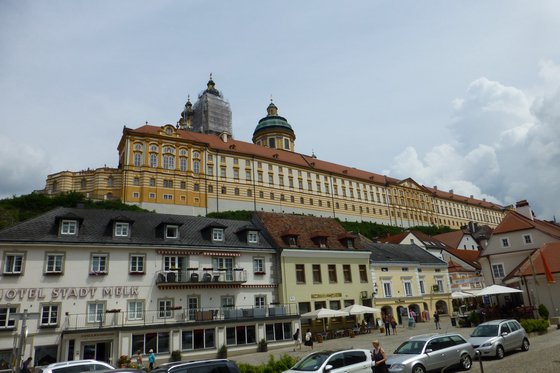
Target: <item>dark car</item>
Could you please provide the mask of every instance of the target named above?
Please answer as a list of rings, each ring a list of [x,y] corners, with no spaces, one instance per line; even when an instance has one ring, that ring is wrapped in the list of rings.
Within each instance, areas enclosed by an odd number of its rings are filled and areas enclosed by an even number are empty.
[[[234,362],[226,359],[210,359],[212,360],[190,361],[185,361],[165,363],[160,365],[151,372],[153,373],[240,373],[239,369]]]

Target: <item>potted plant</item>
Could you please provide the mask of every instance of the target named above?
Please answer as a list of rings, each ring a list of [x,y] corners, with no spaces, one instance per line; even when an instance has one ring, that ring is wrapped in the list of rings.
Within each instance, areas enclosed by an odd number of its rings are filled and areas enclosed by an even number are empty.
[[[221,359],[226,359],[227,357],[227,348],[225,344],[223,344],[220,348],[217,353],[216,358]]]
[[[181,355],[181,351],[179,350],[173,350],[170,356],[170,360],[171,362],[176,361],[181,361],[182,359]]]
[[[266,352],[268,351],[267,347],[267,343],[265,339],[264,338],[259,341],[257,349],[257,352]]]
[[[130,356],[126,355],[121,355],[118,360],[117,363],[118,367],[121,368],[126,368],[130,367],[131,361],[131,360]]]

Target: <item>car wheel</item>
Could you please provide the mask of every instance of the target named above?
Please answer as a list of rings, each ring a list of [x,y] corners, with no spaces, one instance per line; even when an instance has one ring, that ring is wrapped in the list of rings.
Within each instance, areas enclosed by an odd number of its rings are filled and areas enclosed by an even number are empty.
[[[412,368],[412,373],[425,373],[426,371],[424,367],[422,365],[418,364]]]
[[[464,354],[463,356],[462,354],[460,361],[460,365],[463,370],[470,370],[472,366],[472,359],[468,354]]]
[[[496,358],[499,359],[503,359],[505,355],[503,347],[500,345],[498,345],[496,349]]]
[[[530,344],[528,340],[528,339],[524,338],[522,343],[521,350],[524,351],[528,351],[529,349]]]

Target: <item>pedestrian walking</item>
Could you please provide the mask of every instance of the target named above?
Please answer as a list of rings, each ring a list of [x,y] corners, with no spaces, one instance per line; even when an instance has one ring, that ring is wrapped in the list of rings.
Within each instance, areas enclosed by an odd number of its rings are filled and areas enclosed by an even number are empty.
[[[21,373],[30,373],[31,371],[31,365],[32,357],[28,357],[23,363],[21,369]]]
[[[371,352],[372,358],[372,373],[388,373],[388,369],[386,363],[387,357],[386,353],[380,345],[380,343],[378,340],[374,340],[372,343],[373,348]]]
[[[437,310],[436,310],[433,315],[433,318],[435,323],[436,329],[441,329],[440,320],[439,314]]]
[[[386,336],[391,335],[390,329],[391,327],[390,320],[390,316],[387,314],[385,314],[384,317],[384,323]]]
[[[298,328],[294,334],[293,336],[294,342],[294,352],[297,349],[301,350],[301,346],[302,342],[300,329]]]
[[[305,337],[305,345],[308,346],[313,350],[313,345],[312,334],[310,330],[311,329],[307,329],[307,331]]]
[[[390,322],[393,335],[396,335],[397,333],[397,324],[396,320],[394,316],[391,316],[391,320]]]
[[[156,357],[152,348],[151,350],[150,348],[149,353],[148,359],[149,363],[149,369],[150,371],[153,370],[156,359]]]

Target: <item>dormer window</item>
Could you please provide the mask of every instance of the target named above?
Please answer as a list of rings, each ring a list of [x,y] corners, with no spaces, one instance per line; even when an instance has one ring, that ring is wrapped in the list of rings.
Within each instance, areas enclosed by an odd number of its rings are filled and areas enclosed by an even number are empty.
[[[60,234],[63,235],[77,235],[78,225],[76,220],[62,220],[61,223],[60,230]]]
[[[165,228],[165,238],[173,239],[177,239],[179,236],[179,227],[176,225],[166,225]]]
[[[115,222],[114,232],[114,236],[117,237],[128,237],[129,235],[129,223],[127,222],[117,222],[116,224]]]
[[[327,238],[325,237],[318,237],[314,240],[316,240],[317,244],[320,248],[326,248],[327,246]]]
[[[257,244],[258,242],[258,232],[254,231],[249,231],[247,234],[247,242],[253,244]]]
[[[350,249],[354,248],[354,240],[350,238],[349,237],[346,241],[346,247]]]
[[[221,228],[213,228],[212,231],[212,241],[223,241],[224,239],[224,230]]]
[[[292,247],[296,247],[297,245],[297,236],[288,236],[287,239],[288,245]]]

